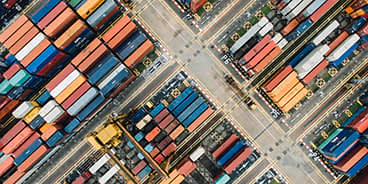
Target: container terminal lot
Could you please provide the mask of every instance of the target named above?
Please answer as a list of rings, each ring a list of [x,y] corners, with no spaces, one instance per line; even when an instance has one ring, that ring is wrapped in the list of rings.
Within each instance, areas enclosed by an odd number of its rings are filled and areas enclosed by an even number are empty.
[[[266,159],[285,176],[290,183],[294,183],[301,182],[299,178],[305,178],[305,183],[326,183],[332,180],[328,174],[322,173],[309,160],[298,146],[294,142],[284,135],[285,133],[269,115],[260,108],[254,111],[250,111],[244,104],[240,103],[234,92],[226,85],[223,79],[223,73],[227,70],[220,62],[207,48],[209,44],[198,41],[203,35],[195,35],[173,11],[165,1],[161,0],[153,0],[148,3],[144,1],[139,2],[148,5],[136,6],[143,8],[135,10],[141,13],[137,15],[143,20],[144,25],[150,28],[163,45],[173,54],[175,59],[192,75],[200,81],[200,86],[205,87],[205,91],[209,93],[211,98],[215,100],[215,102],[228,116],[232,117],[236,124],[241,125],[240,129],[250,136],[250,140],[254,142],[259,150],[264,154]],[[251,173],[259,173],[269,165],[262,167],[255,167],[257,171],[252,170]],[[69,165],[73,163],[72,159],[68,161]],[[135,102],[129,102],[134,106]],[[84,146],[85,142],[79,143]],[[82,147],[88,151],[89,148]]]

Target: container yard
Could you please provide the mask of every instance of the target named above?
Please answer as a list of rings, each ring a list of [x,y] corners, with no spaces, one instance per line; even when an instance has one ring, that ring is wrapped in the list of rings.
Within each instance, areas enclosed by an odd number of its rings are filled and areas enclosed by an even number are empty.
[[[159,183],[163,184],[242,183],[367,183],[368,143],[367,76],[368,0],[254,0],[250,1],[200,0],[155,0],[151,1],[133,0],[59,0],[47,1],[8,0],[0,3],[0,183],[9,184],[54,183],[74,184],[101,183]]]

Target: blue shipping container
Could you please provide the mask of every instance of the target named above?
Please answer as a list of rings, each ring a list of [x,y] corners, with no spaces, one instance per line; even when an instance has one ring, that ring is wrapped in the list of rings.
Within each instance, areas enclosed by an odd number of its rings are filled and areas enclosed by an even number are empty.
[[[80,125],[80,121],[76,118],[73,119],[73,120],[68,123],[69,124],[64,127],[64,131],[67,133],[69,133],[74,132],[72,131]]]
[[[39,137],[38,139],[37,139],[26,149],[16,158],[15,158],[14,162],[16,166],[18,166],[23,162],[36,150],[41,146],[43,142],[42,141]]]
[[[358,140],[359,136],[360,136],[359,133],[354,130],[345,129],[341,132],[333,139],[322,149],[322,153],[331,157],[337,158],[338,157],[349,147],[354,144],[355,141]]]
[[[165,106],[161,103],[157,105],[152,109],[152,111],[150,113],[151,116],[154,117],[158,115],[164,108]]]
[[[295,57],[293,57],[289,63],[293,68],[306,56],[315,48],[314,44],[310,43],[306,45],[303,50],[298,53]]]
[[[176,117],[178,117],[179,114],[185,110],[183,109],[185,109],[198,98],[199,94],[195,92],[193,93],[181,103],[178,107],[173,110],[175,111],[172,111],[172,114]]]
[[[94,11],[87,19],[87,23],[91,25],[91,27],[94,27],[94,29],[96,25],[100,24],[101,21],[117,7],[118,7],[114,0],[106,0],[103,4]]]
[[[133,148],[134,146],[131,141],[128,141],[127,144],[129,148]]]
[[[347,30],[348,33],[351,34],[355,33],[357,31],[367,23],[367,20],[363,17],[359,17]]]
[[[244,142],[243,142],[240,140],[238,140],[232,147],[225,151],[227,152],[225,153],[218,159],[217,163],[221,166],[223,166],[234,156],[245,146]]]
[[[51,45],[43,51],[38,57],[29,64],[26,68],[27,71],[33,74],[37,74],[49,61],[56,56],[59,52],[55,46]]]
[[[357,174],[360,170],[366,166],[368,162],[368,154],[367,154],[349,170],[344,174],[350,177],[352,177]]]
[[[116,50],[121,59],[124,60],[136,50],[142,43],[146,41],[146,39],[147,39],[145,35],[139,31],[136,31],[133,35],[129,37],[126,41],[119,46],[117,50]]]
[[[171,111],[172,111],[180,104],[193,92],[194,92],[193,88],[191,87],[187,87],[179,96],[168,105],[168,109]]]
[[[151,167],[147,166],[145,168],[140,171],[137,175],[138,178],[142,179],[148,175],[152,170]]]
[[[40,7],[36,13],[32,15],[31,20],[35,23],[37,24],[40,20],[54,8],[61,0],[49,0],[51,1],[46,1],[48,2],[44,4],[40,6]]]
[[[146,114],[147,113],[144,107],[142,107],[136,111],[130,119],[131,122],[136,123],[142,119]]]
[[[102,94],[106,97],[107,96],[111,93],[113,92],[113,90],[120,86],[123,83],[129,79],[131,75],[129,72],[129,70],[125,68],[118,74],[106,85],[100,90]]]
[[[136,141],[140,142],[139,141],[143,139],[144,135],[145,136],[143,132],[142,133],[141,131],[137,133],[134,137],[136,140]]]
[[[144,147],[145,151],[147,151],[149,153],[153,150],[154,146],[150,143]]]
[[[45,81],[45,79],[41,77],[33,75],[23,84],[24,87],[33,89],[37,89],[41,87]]]
[[[359,45],[357,43],[355,44],[348,50],[338,59],[334,61],[329,63],[331,65],[335,67],[339,66],[348,56],[352,54],[354,50],[358,48]]]
[[[35,130],[39,129],[40,127],[46,123],[44,119],[39,115],[34,119],[32,120],[30,124],[29,124],[32,129]]]
[[[89,115],[93,112],[105,101],[105,97],[101,96],[103,95],[98,95],[95,99],[86,106],[77,116],[77,118],[81,121],[85,120]]]
[[[137,155],[137,157],[141,160],[145,159],[144,158],[143,154],[140,153],[140,151]]]
[[[92,30],[87,27],[77,38],[64,49],[64,52],[68,53],[72,55],[73,55],[81,51],[90,41],[96,37],[96,36],[93,30]]]
[[[63,139],[64,135],[61,131],[56,131],[46,142],[46,144],[50,147],[52,147],[56,146],[59,141]]]
[[[115,67],[118,62],[118,59],[116,58],[110,53],[101,60],[100,60],[98,64],[88,71],[86,74],[88,76],[88,80],[91,84],[95,84],[107,74]]]
[[[203,103],[200,107],[195,110],[186,120],[182,123],[185,128],[186,126],[186,128],[194,121],[206,110],[207,110],[208,106],[206,103]]]
[[[299,25],[296,29],[295,31],[299,34],[297,35],[300,35],[308,29],[313,23],[310,19],[308,19],[306,20],[300,24]]]
[[[198,98],[188,107],[179,115],[177,119],[182,123],[186,118],[190,115],[203,103],[204,103],[204,99],[201,97]]]
[[[42,106],[46,104],[47,101],[48,103],[48,100],[52,98],[50,94],[46,89],[42,94],[42,95],[39,96],[36,100],[38,103],[39,104]]]
[[[6,65],[10,66],[16,62],[17,61],[14,55],[12,54],[11,54],[6,58],[5,63]]]
[[[355,118],[359,116],[359,114],[363,112],[367,107],[365,106],[360,107],[351,117],[350,117],[344,122],[342,123],[342,127],[347,127]]]

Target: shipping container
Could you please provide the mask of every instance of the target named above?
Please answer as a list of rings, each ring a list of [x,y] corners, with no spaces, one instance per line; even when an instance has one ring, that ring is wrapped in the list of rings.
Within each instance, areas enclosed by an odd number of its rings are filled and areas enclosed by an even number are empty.
[[[29,101],[24,101],[24,102],[20,104],[21,105],[17,107],[12,113],[12,114],[15,118],[20,119],[27,115],[33,108],[35,108],[37,104],[33,102],[33,103]]]
[[[333,5],[338,1],[336,0],[328,0],[310,16],[310,20],[314,22],[315,22],[324,15],[327,11],[331,9]]]
[[[169,135],[179,124],[180,123],[176,120],[172,121],[166,128],[165,126],[165,130]]]
[[[260,30],[259,30],[258,34],[260,37],[264,37],[265,35],[271,31],[272,31],[272,30],[274,27],[272,23],[270,22],[269,22]]]
[[[15,158],[17,157],[29,147],[36,139],[40,138],[40,134],[36,132],[34,132],[26,141],[13,152],[13,157]]]
[[[42,145],[41,145],[38,149],[33,152],[22,164],[18,166],[18,170],[21,171],[25,172],[29,169],[36,163],[47,153],[48,149],[46,146]]]
[[[327,45],[321,45],[323,46],[319,46],[314,49],[305,57],[294,67],[295,71],[297,71],[298,75],[298,78],[301,79],[303,78],[309,73],[320,63],[324,60],[324,56],[323,55],[328,52],[329,48]]]
[[[336,60],[332,62],[330,62],[330,66],[331,65],[335,67],[339,66],[346,58],[354,52],[354,50],[355,50],[360,46],[357,43],[355,44],[346,51],[342,54],[344,55],[339,56],[341,57]]]
[[[359,116],[358,116],[350,123],[349,124],[347,127],[351,128],[359,132],[360,133],[366,132],[365,131],[368,127],[368,109],[365,109],[364,111],[359,114]]]
[[[187,176],[197,168],[196,164],[191,161],[188,159],[185,160],[181,162],[183,163],[181,163],[177,166],[178,172],[178,173],[183,175],[186,176]]]
[[[58,105],[56,102],[57,101],[51,100],[49,101],[40,109],[39,114],[40,116],[44,117],[51,111],[52,111],[53,108]]]
[[[206,108],[208,109],[204,111],[195,121],[190,124],[187,128],[189,132],[192,132],[198,127],[212,114],[214,110],[210,108]]]
[[[168,136],[167,136],[162,140],[161,141],[157,146],[161,151],[173,140]]]
[[[172,143],[167,146],[162,152],[162,155],[166,157],[171,156],[169,155],[175,151],[177,146],[176,145],[173,141]]]
[[[121,18],[108,30],[106,32],[102,37],[102,39],[106,42],[110,42],[111,39],[117,34],[126,26],[131,22],[131,20],[128,16],[124,16]]]
[[[328,65],[329,64],[327,60],[324,60],[319,64],[307,75],[302,79],[302,82],[306,85],[311,81],[326,68]]]
[[[360,37],[367,35],[368,33],[368,24],[364,24],[366,25],[362,27],[358,32],[359,36],[362,36]]]
[[[47,122],[39,115],[34,119],[33,119],[29,125],[33,130],[37,130]]]
[[[282,107],[294,97],[299,91],[303,89],[303,84],[299,82],[300,83],[298,83],[289,90],[291,91],[288,91],[278,102],[277,100],[277,105],[281,107]]]
[[[175,119],[173,115],[170,114],[164,118],[159,124],[159,127],[162,129],[166,128],[171,122]],[[139,129],[138,125],[137,123],[137,126]]]
[[[79,88],[70,95],[61,105],[64,109],[69,109],[69,107],[70,107],[84,94],[91,88],[91,86],[87,81],[83,83],[80,87],[81,88]]]
[[[224,184],[228,183],[231,179],[231,177],[225,173],[224,172],[221,176],[216,179],[214,183],[217,184]]]
[[[160,132],[161,131],[159,127],[156,127],[152,129],[145,137],[145,139],[149,142],[151,142]]]
[[[10,111],[11,112],[17,107],[20,102],[17,100],[14,100],[10,101],[5,107],[4,106],[0,112],[0,121],[6,122],[5,121],[8,117],[9,119],[11,115]]]
[[[91,174],[94,175],[95,175],[98,170],[107,162],[110,160],[110,155],[109,157],[108,153],[106,153],[96,162],[88,169]]]
[[[161,112],[154,118],[155,122],[159,123],[160,122],[166,117],[169,113],[168,109],[164,108],[165,109],[161,110]]]
[[[38,29],[36,27],[32,27],[31,29],[26,32],[26,34],[25,34],[18,40],[17,41],[12,47],[8,48],[9,52],[15,55],[26,45],[39,33]]]
[[[136,175],[147,165],[145,161],[143,160],[141,160],[138,164],[133,167],[132,172],[135,176]]]
[[[225,139],[227,140],[221,144],[212,154],[215,159],[217,159],[227,150],[238,141],[239,137],[235,135],[237,134],[232,134],[229,138]]]
[[[46,143],[50,148],[56,146],[58,143],[59,142],[64,138],[64,134],[60,131],[56,131],[46,142]]]
[[[251,148],[247,147],[235,156],[234,157],[231,161],[227,163],[224,169],[226,173],[230,174],[243,162],[252,154],[253,150]]]
[[[14,161],[13,157],[10,155],[5,155],[1,157],[0,158],[1,158],[0,163],[0,176],[3,176],[10,168],[14,166],[13,160]]]
[[[297,78],[297,73],[294,71],[293,71],[272,90],[273,91],[267,92],[267,94],[274,102],[278,102],[281,98],[282,97],[289,91],[290,91],[291,88],[296,85],[299,81]]]
[[[88,71],[86,74],[88,77],[88,79],[91,84],[95,84],[112,70],[118,63],[119,62],[117,58],[116,58],[111,54],[109,54],[97,63],[94,67],[89,70]]]
[[[318,35],[313,38],[312,43],[316,46],[317,46],[324,40],[335,30],[339,27],[340,23],[336,20],[333,21],[320,32],[319,33]]]
[[[195,92],[193,93],[187,98],[178,106],[172,111],[172,114],[177,117],[178,117],[180,113],[184,111],[187,107],[197,99],[199,95],[197,95],[199,94]]]
[[[86,81],[86,77],[82,76],[84,75],[80,75],[75,79],[70,79],[70,81],[73,81],[70,84],[66,84],[62,87],[67,86],[63,90],[61,86],[59,89],[61,90],[57,91],[58,92],[62,90],[62,92],[58,94],[55,94],[57,93],[53,90],[50,92],[55,92],[53,95],[57,95],[55,96],[55,100],[60,104],[61,104],[75,91]],[[66,80],[69,76],[66,78],[65,78]],[[64,82],[65,80],[61,81]],[[61,85],[62,83],[58,84]],[[53,88],[56,89],[58,88]],[[69,81],[67,82],[69,83]]]
[[[8,154],[12,153],[28,139],[34,132],[31,128],[27,127],[26,127],[16,136],[4,147],[3,146],[2,152],[6,154]]]
[[[330,47],[330,50],[324,55],[327,56],[345,40],[349,35],[346,31],[343,31],[340,35],[335,38],[328,46]]]
[[[283,35],[284,36],[288,35],[289,33],[299,25],[299,22],[295,19],[294,19],[291,21],[280,31]]]
[[[70,133],[71,133],[79,126],[81,122],[76,118],[75,118],[67,124],[64,128],[64,131],[69,134]]]
[[[27,14],[34,23],[36,24],[47,14],[62,0],[55,0],[53,1],[48,1],[38,2],[40,3],[36,6],[33,6],[31,12],[30,10]]]
[[[21,177],[25,175],[25,173],[21,171],[18,170],[14,172],[10,177],[5,180],[3,184],[13,184],[17,182]]]
[[[142,45],[137,48],[124,62],[128,67],[132,68],[140,61],[151,52],[154,48],[154,46],[150,40],[146,40]]]
[[[40,107],[36,107],[34,108],[24,117],[24,121],[29,124],[37,117],[41,108]]]
[[[97,96],[98,92],[98,90],[96,88],[92,87],[82,95],[79,99],[75,101],[73,105],[70,106],[67,110],[68,114],[72,115],[70,116],[74,116],[76,115],[92,100]]]
[[[77,116],[77,118],[81,121],[85,120],[92,115],[93,112],[96,112],[100,106],[104,103],[106,99],[102,95],[98,95],[95,99],[88,104]]]
[[[194,150],[189,156],[190,160],[193,162],[197,161],[205,152],[205,149],[202,147],[200,146]]]
[[[55,98],[56,97],[61,93],[62,93],[64,89],[68,87],[69,85],[73,83],[73,81],[77,79],[79,77],[83,75],[77,70],[75,70],[72,72],[67,76],[56,86],[50,91],[50,95]]]
[[[141,130],[142,129],[152,120],[152,118],[148,113],[145,117],[144,115],[144,118],[137,123],[136,126],[137,128]]]
[[[56,47],[63,50],[67,48],[80,34],[81,36],[81,33],[87,29],[88,29],[86,25],[80,20],[78,20],[70,26],[66,31],[64,31],[62,35],[58,37],[56,41],[54,43]]]
[[[116,50],[116,51],[119,56],[123,61],[127,59],[138,47],[144,43],[147,39],[145,35],[139,31],[136,31],[136,32],[120,45]]]
[[[246,61],[244,62],[249,62],[252,58],[266,46],[271,40],[272,39],[270,35],[267,35],[262,39],[249,51],[242,57],[242,60]]]
[[[63,108],[59,106],[55,106],[47,115],[43,117],[46,122],[49,123],[58,123],[62,121],[63,120],[65,120],[66,116],[65,112]]]
[[[110,95],[111,93],[111,96],[115,96],[117,94],[116,91],[120,91],[125,88],[128,83],[130,83],[131,80],[129,79],[132,79],[132,75],[129,71],[124,65],[120,65],[109,75],[100,83],[99,82],[98,86],[102,95],[106,97]]]
[[[321,5],[327,1],[325,0],[315,0],[317,1],[313,1],[300,15],[302,17],[297,16],[299,17],[299,20],[303,20],[311,15],[321,6],[323,6]]]
[[[199,97],[188,106],[185,110],[181,112],[177,118],[178,121],[182,123],[183,123],[185,119],[195,111],[198,107],[204,103],[204,99],[201,97]]]
[[[247,67],[250,68],[254,68],[264,57],[274,49],[277,45],[274,41],[270,40],[272,41],[268,43],[266,47],[261,50],[254,58],[247,63],[246,64]]]
[[[18,122],[9,130],[1,137],[0,142],[0,149],[4,147],[6,145],[11,141],[12,141],[14,137],[15,137],[23,130],[26,125],[21,119],[19,122]]]
[[[293,68],[289,65],[282,69],[269,80],[263,85],[263,89],[267,92],[272,90],[286,77],[293,71]]]
[[[62,127],[58,125],[53,125],[49,127],[48,127],[45,132],[42,133],[41,138],[43,141],[47,141],[52,135],[55,135],[53,134],[62,128]]]
[[[169,136],[174,140],[184,131],[185,131],[185,128],[183,126],[179,125],[179,126],[175,128],[176,129],[172,131]]]
[[[28,42],[15,56],[15,58],[19,61],[21,61],[29,54],[39,45],[40,45],[45,38],[45,35],[43,33],[39,33]]]
[[[299,91],[297,95],[296,95],[288,102],[287,103],[287,104],[282,107],[280,107],[281,110],[286,113],[288,112],[298,103],[306,96],[309,91],[305,88],[303,88],[303,89]]]
[[[223,155],[218,158],[217,163],[221,166],[223,166],[235,156],[239,151],[240,150],[244,147],[245,147],[245,143],[240,140],[239,140],[235,143],[227,150],[226,151]]]
[[[137,174],[137,176],[140,180],[141,179],[145,178],[152,170],[152,168],[148,166],[147,166]]]
[[[314,49],[315,49],[315,45],[310,43],[311,44],[308,44],[304,47],[302,51],[298,52],[298,54],[293,57],[289,62],[288,64],[292,66],[293,67],[294,67],[304,58]]]
[[[104,39],[110,39],[107,43],[110,48],[115,49],[128,39],[130,39],[130,35],[131,36],[134,34],[132,33],[137,34],[136,29],[137,31],[137,27],[134,22],[130,22],[123,28],[124,27],[120,27],[120,29],[123,29],[117,33],[115,34],[117,35],[107,36],[106,34],[113,34],[109,32],[105,34],[104,37],[107,37]],[[108,37],[113,37],[111,39]]]
[[[145,108],[143,107],[139,108],[130,118],[130,121],[134,123],[136,123],[142,119],[147,113]],[[146,121],[148,122],[152,119],[151,116],[149,120]]]
[[[367,165],[368,161],[368,154],[366,154],[363,158],[356,163],[350,170],[345,173],[345,175],[349,177],[353,177],[355,175],[362,169]]]
[[[366,18],[362,17],[361,17],[357,19],[351,24],[352,25],[348,27],[346,31],[350,34],[352,34],[356,32],[364,26],[367,22]]]
[[[359,133],[353,130],[346,129],[342,131],[333,139],[323,148],[320,150],[326,157],[330,157],[335,158],[339,157],[341,154],[342,153],[346,151],[348,147],[352,147],[355,144],[359,137]]]
[[[22,67],[18,64],[12,64],[14,65],[10,66],[11,67],[7,69],[2,75],[5,79],[10,80],[18,71],[22,69]]]
[[[357,34],[353,34],[348,37],[331,52],[326,59],[329,61],[334,61],[338,59],[348,50],[356,43],[358,42],[360,38]]]
[[[38,139],[31,144],[24,152],[17,157],[16,157],[14,161],[15,165],[20,166],[20,164],[21,164],[36,150],[43,144],[42,140],[38,138]]]
[[[336,164],[333,166],[343,172],[347,172],[350,169],[360,160],[368,153],[368,149],[366,147],[358,145],[357,147],[356,147],[350,152],[341,160]]]
[[[3,43],[12,36],[15,32],[19,30],[19,28],[23,26],[28,20],[28,18],[24,15],[20,15],[17,19],[6,28],[0,35],[0,42]]]
[[[103,4],[94,11],[86,20],[88,24],[98,30],[99,26],[97,25],[101,25],[101,21],[105,20],[107,23],[106,18],[110,13],[111,12],[115,10],[116,13],[116,10],[114,9],[118,9],[118,7],[116,3],[112,0],[107,0],[103,2]]]
[[[78,69],[82,72],[86,72],[92,67],[103,57],[108,53],[108,48],[104,45],[102,44],[93,52],[82,62],[78,65]],[[108,55],[107,57],[109,57]]]
[[[85,19],[91,15],[91,13],[92,13],[105,1],[101,0],[92,0],[85,2],[81,7],[77,9],[77,13],[83,18]]]
[[[0,84],[0,94],[6,95],[13,87],[8,80],[4,79]]]
[[[31,21],[27,21],[11,36],[4,42],[3,41],[3,45],[7,48],[10,48],[20,39],[33,27],[33,25]]]
[[[117,172],[118,174],[119,168],[119,167],[117,164],[115,165],[108,170],[103,176],[98,179],[98,181],[100,184],[104,184],[108,182]]]
[[[150,115],[153,117],[157,116],[165,107],[162,103],[161,103],[157,105],[151,110]]]
[[[171,111],[172,111],[184,101],[188,96],[194,92],[193,88],[192,87],[188,87],[183,91],[182,91],[180,95],[168,105],[168,109]]]
[[[28,64],[26,68],[28,72],[29,72],[32,74],[36,74],[40,72],[42,68],[46,66],[48,62],[49,62],[56,56],[60,53],[53,45],[50,45],[38,56],[32,62]]]
[[[286,5],[288,6],[286,6],[281,10],[281,14],[285,16],[297,6],[301,1],[302,0],[292,0]]]
[[[41,30],[45,28],[48,25],[61,13],[67,8],[67,4],[62,1],[60,3],[56,5],[53,9],[38,22],[37,25]]]
[[[208,105],[206,103],[202,103],[189,117],[182,122],[183,126],[187,128],[191,125],[191,123],[197,119],[202,113],[208,109]]]
[[[156,156],[160,151],[157,147],[153,147],[155,148],[150,152],[150,154],[152,158]]]

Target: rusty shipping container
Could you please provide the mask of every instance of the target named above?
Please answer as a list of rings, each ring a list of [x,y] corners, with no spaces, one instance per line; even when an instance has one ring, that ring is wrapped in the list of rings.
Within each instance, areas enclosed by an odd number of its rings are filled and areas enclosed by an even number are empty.
[[[286,77],[293,71],[293,68],[289,65],[281,69],[280,69],[278,73],[277,73],[263,85],[263,89],[267,92],[271,91],[272,90]]]
[[[158,123],[162,121],[169,113],[168,109],[164,108],[166,109],[163,109],[155,118],[154,116],[154,120]]]

